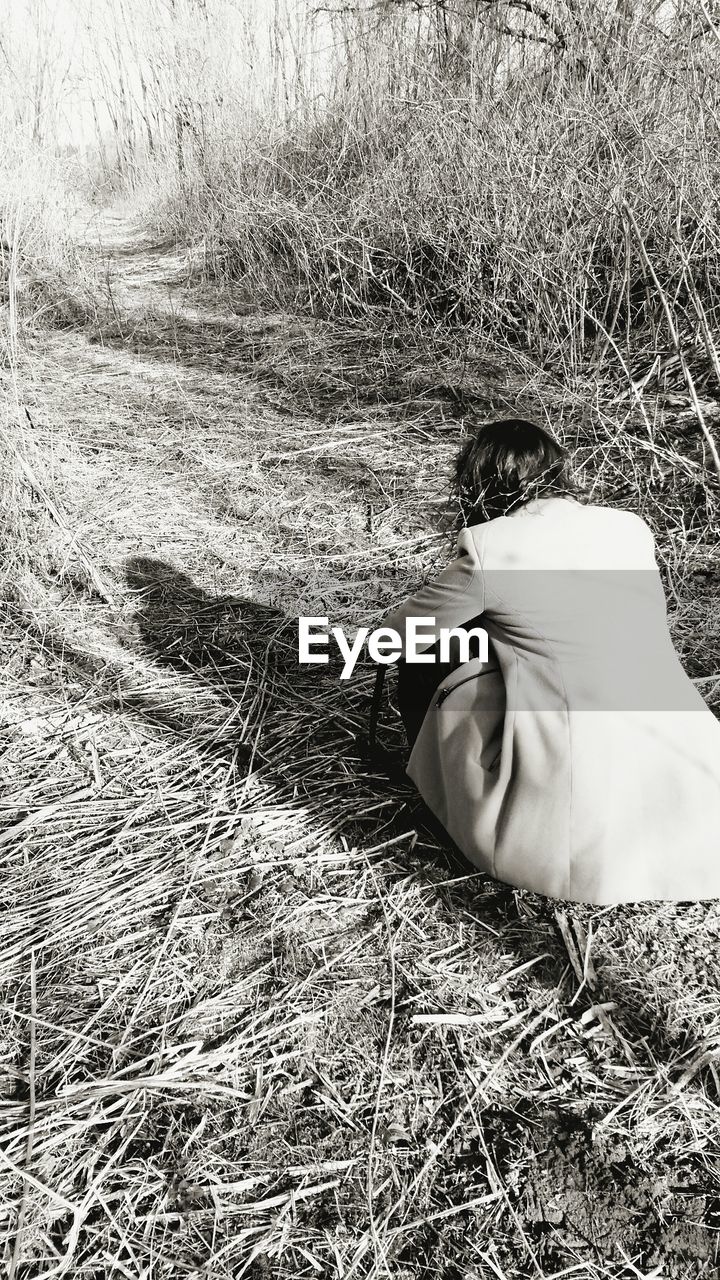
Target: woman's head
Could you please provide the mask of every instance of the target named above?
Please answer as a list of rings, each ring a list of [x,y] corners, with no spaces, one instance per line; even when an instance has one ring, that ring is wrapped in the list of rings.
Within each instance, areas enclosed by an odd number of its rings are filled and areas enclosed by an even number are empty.
[[[576,492],[576,486],[570,474],[567,453],[550,434],[537,424],[521,419],[506,419],[482,426],[461,448],[455,463],[454,486],[459,499],[463,524],[474,525],[504,515],[535,498]]]

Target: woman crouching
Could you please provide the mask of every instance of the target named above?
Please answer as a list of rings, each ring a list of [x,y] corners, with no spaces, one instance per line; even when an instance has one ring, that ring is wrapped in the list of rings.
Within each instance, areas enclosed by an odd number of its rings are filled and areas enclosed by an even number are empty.
[[[556,898],[600,904],[656,899],[689,900],[720,897],[720,725],[686,674],[672,645],[651,530],[636,513],[588,502],[573,481],[565,449],[538,425],[516,418],[484,426],[461,448],[454,479],[463,522],[454,562],[384,619],[383,625],[406,637],[408,619],[434,619],[424,648],[430,653],[442,629],[482,625],[490,639],[488,661],[476,657],[441,671],[426,664],[405,668],[403,713],[412,747],[407,771],[428,806],[469,861],[496,879]]]

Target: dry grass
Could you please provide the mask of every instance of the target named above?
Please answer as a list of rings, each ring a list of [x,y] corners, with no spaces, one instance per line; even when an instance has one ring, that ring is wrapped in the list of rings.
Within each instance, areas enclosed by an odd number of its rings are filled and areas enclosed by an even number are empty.
[[[412,796],[368,771],[355,739],[366,718],[370,671],[341,686],[335,669],[297,668],[295,617],[321,610],[349,627],[373,621],[447,551],[447,536],[427,532],[442,514],[443,476],[469,405],[488,416],[513,409],[549,415],[576,446],[597,497],[641,507],[658,531],[678,644],[718,705],[717,500],[711,465],[686,394],[676,387],[594,406],[525,360],[501,366],[487,349],[268,313],[230,314],[224,299],[189,288],[187,262],[105,222],[98,270],[106,285],[95,328],[40,335],[7,376],[8,444],[14,458],[15,561],[2,624],[2,868],[4,887],[0,1053],[3,1065],[2,1223],[9,1276],[256,1277],[552,1277],[711,1276],[717,1268],[719,1099],[718,910],[716,903],[589,908],[556,904],[484,879],[437,845]],[[400,736],[388,715],[384,738],[397,746]]]
[[[717,212],[718,32],[707,14],[640,1],[622,18],[611,6],[557,2],[550,23],[547,8],[534,4],[338,6],[325,42],[336,51],[325,67],[323,90],[312,94],[304,84],[318,60],[305,57],[285,91],[285,105],[270,99],[251,110],[243,66],[206,71],[176,106],[164,101],[178,128],[157,137],[151,155],[139,155],[132,188],[160,232],[194,239],[210,274],[230,281],[252,301],[300,306],[320,317],[361,318],[373,328],[389,319],[420,331],[465,329],[550,367],[570,381],[593,369],[625,386],[674,355],[716,380],[718,366],[713,335],[718,325]],[[181,30],[186,58],[195,47],[188,25]]]

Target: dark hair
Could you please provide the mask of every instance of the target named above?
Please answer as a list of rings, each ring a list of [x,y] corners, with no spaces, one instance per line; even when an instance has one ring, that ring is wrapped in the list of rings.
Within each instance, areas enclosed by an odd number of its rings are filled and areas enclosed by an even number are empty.
[[[568,455],[565,450],[545,429],[530,421],[513,418],[490,423],[480,428],[462,447],[455,462],[454,487],[460,503],[461,524],[473,525],[504,515],[535,498],[552,495],[575,494],[579,489],[570,474]]]

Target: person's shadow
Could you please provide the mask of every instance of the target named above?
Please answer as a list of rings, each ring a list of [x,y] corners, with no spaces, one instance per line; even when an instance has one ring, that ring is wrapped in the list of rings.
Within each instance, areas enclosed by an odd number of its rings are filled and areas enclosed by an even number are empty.
[[[210,592],[192,580],[189,574],[158,558],[136,555],[125,562],[126,582],[137,594],[135,628],[146,654],[155,664],[176,670],[180,683],[190,675],[193,688],[207,690],[215,704],[217,732],[206,733],[207,702],[197,701],[197,734],[218,763],[227,764],[232,755],[236,765],[265,779],[268,803],[301,810],[308,837],[342,836],[347,840],[377,847],[409,836],[401,861],[432,884],[440,869],[451,874],[444,888],[433,890],[453,914],[470,903],[493,920],[518,918],[512,886],[492,881],[473,868],[425,804],[403,769],[409,754],[394,680],[387,681],[378,731],[378,750],[368,751],[368,731],[376,667],[367,657],[358,662],[351,680],[338,679],[344,661],[338,653],[326,666],[299,664],[297,618],[243,596]]]
[[[125,577],[130,588],[138,594],[140,607],[134,615],[144,644],[156,661],[182,669],[202,670],[234,655],[227,647],[228,643],[241,650],[247,646],[256,649],[266,646],[288,620],[281,611],[241,596],[214,594],[201,587],[186,573],[165,561],[153,557],[137,555],[129,558],[125,566]]]
[[[326,812],[355,810],[360,816],[364,801],[385,798],[386,804],[360,824],[387,832],[390,827],[400,830],[411,822],[441,850],[443,838],[403,770],[408,753],[392,696],[386,695],[382,718],[382,748],[369,751],[368,728],[373,671],[370,661],[359,662],[352,680],[338,680],[342,659],[331,655],[327,666],[299,664],[297,620],[278,609],[239,595],[212,593],[197,583],[185,572],[158,558],[136,554],[125,562],[125,579],[137,598],[133,628],[143,650],[153,662],[192,679],[196,687],[210,690],[218,707],[218,722],[227,717],[231,730],[213,741],[225,750],[231,741],[238,764],[261,767],[308,799],[322,798]],[[198,718],[207,715],[198,705]]]

